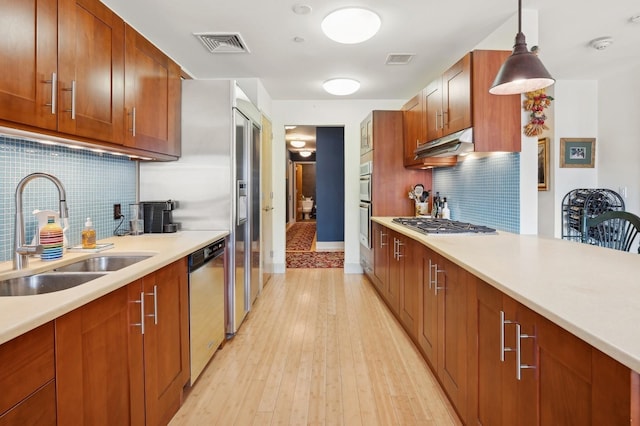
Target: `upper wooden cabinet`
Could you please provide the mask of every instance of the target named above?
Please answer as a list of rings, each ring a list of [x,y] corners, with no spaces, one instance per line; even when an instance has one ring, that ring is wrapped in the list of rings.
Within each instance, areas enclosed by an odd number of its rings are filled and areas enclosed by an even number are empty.
[[[180,152],[180,114],[181,86],[180,67],[153,45],[133,29],[127,25],[125,29],[125,98],[126,120],[125,145],[145,150],[179,156]]]
[[[58,60],[58,131],[65,133],[113,143],[121,144],[123,139],[124,103],[124,22],[103,4],[96,0],[58,0],[58,41],[59,45]]]
[[[474,148],[476,152],[492,152],[497,151],[520,152],[520,96],[492,96],[488,91],[501,65],[509,55],[508,51],[477,50],[467,54],[424,88],[421,92],[407,102],[403,108],[405,123],[404,159],[405,167],[423,167],[429,165],[452,165],[456,163],[455,157],[439,157],[416,159],[413,153],[418,146],[473,126]]]
[[[177,158],[180,154],[180,119],[181,85],[179,66],[132,29],[125,26],[124,21],[98,0],[0,0],[0,59],[3,71],[0,75],[0,121],[2,125],[108,147],[114,145],[134,154],[149,152],[151,157],[162,159]]]
[[[56,85],[57,67],[57,0],[0,0],[0,61],[2,68],[0,75],[0,119],[46,129],[56,130],[57,126],[55,99],[57,95]]]

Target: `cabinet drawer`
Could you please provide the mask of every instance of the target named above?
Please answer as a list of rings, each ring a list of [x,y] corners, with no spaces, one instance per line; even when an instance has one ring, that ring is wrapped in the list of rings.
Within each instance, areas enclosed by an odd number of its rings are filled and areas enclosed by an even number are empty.
[[[0,416],[0,426],[9,426],[13,425],[28,426],[56,426],[55,383],[53,380],[6,413]]]
[[[0,390],[0,413],[3,413],[27,397],[39,388],[54,378],[54,340],[53,323],[47,323],[0,346]]]

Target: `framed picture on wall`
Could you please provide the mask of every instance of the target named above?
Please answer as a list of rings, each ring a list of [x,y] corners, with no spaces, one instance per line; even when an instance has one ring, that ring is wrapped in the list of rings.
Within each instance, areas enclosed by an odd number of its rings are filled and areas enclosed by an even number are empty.
[[[595,158],[595,138],[560,138],[560,167],[565,168],[594,168]]]
[[[538,191],[548,191],[549,189],[549,138],[545,137],[538,140]]]

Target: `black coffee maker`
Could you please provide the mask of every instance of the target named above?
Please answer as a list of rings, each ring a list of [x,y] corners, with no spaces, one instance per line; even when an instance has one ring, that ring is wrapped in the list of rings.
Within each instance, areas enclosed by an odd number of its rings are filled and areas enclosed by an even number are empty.
[[[141,202],[144,214],[144,233],[172,233],[178,231],[178,224],[173,222],[172,215],[172,211],[178,207],[178,203],[176,201],[169,200],[165,201],[151,201]]]

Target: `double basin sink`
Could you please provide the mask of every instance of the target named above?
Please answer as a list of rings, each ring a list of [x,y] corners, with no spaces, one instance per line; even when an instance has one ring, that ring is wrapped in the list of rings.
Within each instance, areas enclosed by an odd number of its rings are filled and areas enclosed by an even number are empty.
[[[71,288],[101,277],[110,272],[117,271],[151,257],[151,255],[137,255],[116,254],[112,255],[100,255],[84,259],[40,273],[21,277],[12,278],[0,281],[0,296],[21,296],[34,295],[54,292]]]

